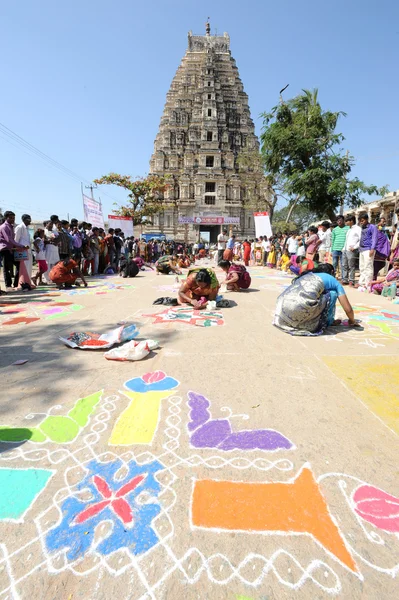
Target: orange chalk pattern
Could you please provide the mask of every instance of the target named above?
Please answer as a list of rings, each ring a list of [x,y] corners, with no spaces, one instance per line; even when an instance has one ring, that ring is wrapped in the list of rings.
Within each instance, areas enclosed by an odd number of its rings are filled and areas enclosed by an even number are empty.
[[[352,571],[357,572],[355,563],[337,527],[332,520],[326,502],[314,477],[312,472],[308,467],[304,467],[293,481],[286,483],[246,483],[226,481],[204,480],[195,480],[192,502],[192,524],[197,527],[253,532],[300,533],[312,535],[319,543]]]
[[[22,323],[27,324],[40,320],[39,318],[27,317],[16,317],[14,318],[4,322],[3,325],[13,325]]]

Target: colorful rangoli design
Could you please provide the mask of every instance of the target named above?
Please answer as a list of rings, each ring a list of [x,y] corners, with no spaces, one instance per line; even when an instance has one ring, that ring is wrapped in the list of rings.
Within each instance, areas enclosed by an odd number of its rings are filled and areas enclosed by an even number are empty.
[[[238,416],[231,413],[225,418],[212,418],[209,401],[202,394],[188,392],[188,406],[177,393],[180,382],[160,370],[126,380],[122,394],[105,396],[100,391],[77,401],[64,415],[54,416],[51,410],[39,424],[29,428],[0,428],[0,440],[12,449],[0,453],[0,519],[6,530],[0,546],[0,594],[17,598],[28,589],[37,590],[37,572],[48,588],[54,575],[65,573],[69,580],[81,582],[83,578],[95,576],[97,595],[107,591],[100,588],[107,576],[127,576],[123,581],[125,595],[134,600],[165,597],[165,586],[179,596],[200,580],[209,597],[218,597],[220,586],[237,585],[246,596],[265,584],[297,590],[306,583],[311,595],[329,594],[342,597],[344,577],[364,585],[373,568],[384,586],[399,574],[398,498],[356,477],[335,471],[316,476],[310,464],[294,465],[295,448],[292,441],[279,432],[253,423],[245,431],[231,421]],[[239,544],[231,544],[232,531],[239,533]],[[51,492],[43,492],[51,481]],[[270,454],[276,450],[286,454]]]
[[[61,522],[46,534],[46,546],[51,553],[65,548],[67,559],[73,561],[84,556],[93,544],[96,526],[104,522],[112,523],[111,533],[97,545],[94,551],[102,555],[109,555],[122,548],[126,548],[131,554],[137,555],[149,550],[159,541],[151,523],[161,510],[157,497],[161,488],[154,475],[164,467],[157,461],[140,466],[133,460],[126,463],[127,475],[121,480],[116,479],[116,473],[125,465],[121,459],[108,463],[103,463],[93,460],[86,467],[87,473],[85,477],[76,487],[76,493],[87,491],[91,493],[90,501],[86,502],[73,495],[67,498],[61,506],[62,516]],[[137,503],[138,496],[145,493],[152,499],[144,503]]]
[[[240,450],[244,451],[257,450],[274,451],[284,449],[291,449],[294,447],[290,440],[277,431],[268,429],[261,429],[245,430],[234,432],[229,418],[212,419],[209,411],[210,403],[204,396],[193,392],[188,392],[188,404],[191,410],[190,415],[190,420],[188,424],[188,429],[191,433],[190,441],[191,445],[197,448],[216,448],[223,451]],[[239,415],[244,418],[248,418],[247,415]],[[221,409],[226,411],[226,406]]]
[[[83,306],[72,302],[59,301],[57,300],[53,301],[46,299],[35,301],[17,304],[4,305],[0,307],[0,322],[2,326],[8,326],[20,324],[27,324],[32,323],[41,319],[52,320],[69,316],[83,309]]]
[[[153,324],[162,324],[171,322],[197,326],[208,327],[223,325],[224,323],[223,313],[219,311],[203,310],[199,310],[183,307],[178,307],[176,308],[169,308],[158,313],[146,314],[142,316],[154,318]]]

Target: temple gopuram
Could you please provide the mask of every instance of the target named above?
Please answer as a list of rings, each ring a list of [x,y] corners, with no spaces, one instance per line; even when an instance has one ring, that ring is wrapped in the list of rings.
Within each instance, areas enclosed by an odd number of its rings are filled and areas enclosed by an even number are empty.
[[[201,237],[213,243],[222,227],[232,231],[241,238],[255,236],[253,210],[258,200],[267,195],[267,186],[260,167],[250,158],[258,155],[259,143],[251,116],[248,101],[235,61],[231,54],[229,34],[211,35],[210,26],[208,21],[205,35],[194,35],[188,32],[188,47],[169,89],[150,163],[150,174],[170,176],[170,185],[165,195],[165,210],[156,216],[148,231],[161,231],[166,237],[187,241],[197,240]]]

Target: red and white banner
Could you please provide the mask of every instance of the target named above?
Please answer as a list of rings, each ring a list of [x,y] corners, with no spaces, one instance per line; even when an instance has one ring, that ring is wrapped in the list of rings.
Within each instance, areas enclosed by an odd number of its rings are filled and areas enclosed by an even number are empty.
[[[261,236],[267,236],[268,238],[272,236],[272,230],[271,226],[270,219],[268,212],[255,212],[254,214],[255,230],[255,234],[258,239]]]
[[[117,215],[108,215],[108,224],[109,228],[118,229],[116,228],[120,228],[127,238],[134,235],[133,225],[133,221],[131,217],[125,217]]]

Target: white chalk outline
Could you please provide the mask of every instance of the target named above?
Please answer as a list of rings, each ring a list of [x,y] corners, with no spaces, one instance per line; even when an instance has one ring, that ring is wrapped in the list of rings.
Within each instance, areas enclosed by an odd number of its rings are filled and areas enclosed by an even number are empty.
[[[0,597],[9,592],[18,600],[17,586],[28,579],[31,574],[44,567],[51,573],[69,571],[78,577],[104,569],[109,573],[116,576],[130,569],[137,574],[146,591],[140,596],[140,600],[156,600],[158,591],[173,573],[180,572],[189,584],[196,583],[204,573],[210,582],[220,586],[237,580],[253,589],[259,587],[271,571],[280,583],[292,590],[298,589],[309,580],[328,594],[337,595],[342,589],[339,577],[329,565],[318,559],[314,559],[304,568],[291,553],[280,547],[269,557],[249,552],[235,567],[227,556],[220,554],[205,556],[197,547],[191,547],[178,558],[169,543],[175,536],[174,524],[169,513],[179,500],[174,487],[179,477],[173,472],[176,468],[184,466],[189,469],[201,466],[214,470],[226,466],[239,470],[255,469],[261,472],[266,472],[272,469],[283,472],[293,471],[293,464],[289,459],[268,460],[265,456],[259,457],[259,450],[249,451],[243,456],[226,456],[226,452],[215,449],[210,457],[208,452],[189,454],[183,458],[179,452],[182,429],[181,406],[183,401],[180,396],[170,396],[167,400],[166,426],[163,432],[165,440],[162,444],[163,451],[154,454],[151,450],[138,452],[128,451],[121,456],[107,449],[106,441],[109,437],[112,413],[117,409],[116,403],[122,399],[117,394],[101,399],[94,412],[89,434],[80,433],[76,449],[62,448],[51,450],[42,447],[32,450],[22,445],[6,455],[0,455],[0,461],[6,462],[20,460],[36,462],[46,460],[54,465],[66,462],[72,463],[63,473],[65,486],[59,489],[51,500],[51,504],[33,520],[39,534],[8,556],[5,551],[0,565],[6,562],[10,585],[0,591]],[[155,475],[163,489],[158,496],[161,512],[152,522],[160,541],[152,549],[136,557],[123,550],[116,551],[123,557],[128,558],[128,562],[120,568],[108,564],[107,559],[116,555],[103,556],[88,568],[84,568],[85,559],[100,558],[93,546],[82,559],[71,562],[65,561],[57,567],[57,562],[65,552],[60,552],[50,555],[46,549],[45,538],[48,530],[54,528],[54,520],[50,525],[43,522],[46,515],[55,508],[61,515],[60,506],[65,498],[75,492],[76,483],[70,484],[66,477],[75,469],[79,469],[79,483],[82,479],[86,464],[94,459],[106,462],[117,459],[125,466],[132,458],[140,465],[157,459],[165,468]],[[18,578],[13,577],[11,559],[18,558],[19,553],[39,541],[43,549],[43,560]],[[161,546],[172,562],[153,584],[149,582],[145,573],[145,562],[152,551]],[[287,556],[301,572],[300,577],[292,583],[291,576],[287,579],[273,565],[281,555]],[[253,561],[254,568],[261,561],[264,565],[256,579],[248,579],[240,572]],[[318,567],[335,576],[333,584],[324,584],[312,575]],[[216,573],[213,564],[221,559],[230,570],[229,576],[220,578],[220,569]],[[193,573],[189,573],[185,565],[194,555],[199,558],[201,564]],[[339,532],[348,548],[365,563],[363,558],[348,543],[340,528]],[[165,535],[159,528],[158,522],[162,523],[163,519],[167,529]],[[378,566],[370,563],[371,569],[381,570]],[[335,520],[330,513],[333,523],[338,527]],[[333,555],[335,562],[340,561]],[[319,543],[325,552],[329,552]],[[320,476],[317,483],[325,476]],[[292,534],[283,532],[288,537]]]

